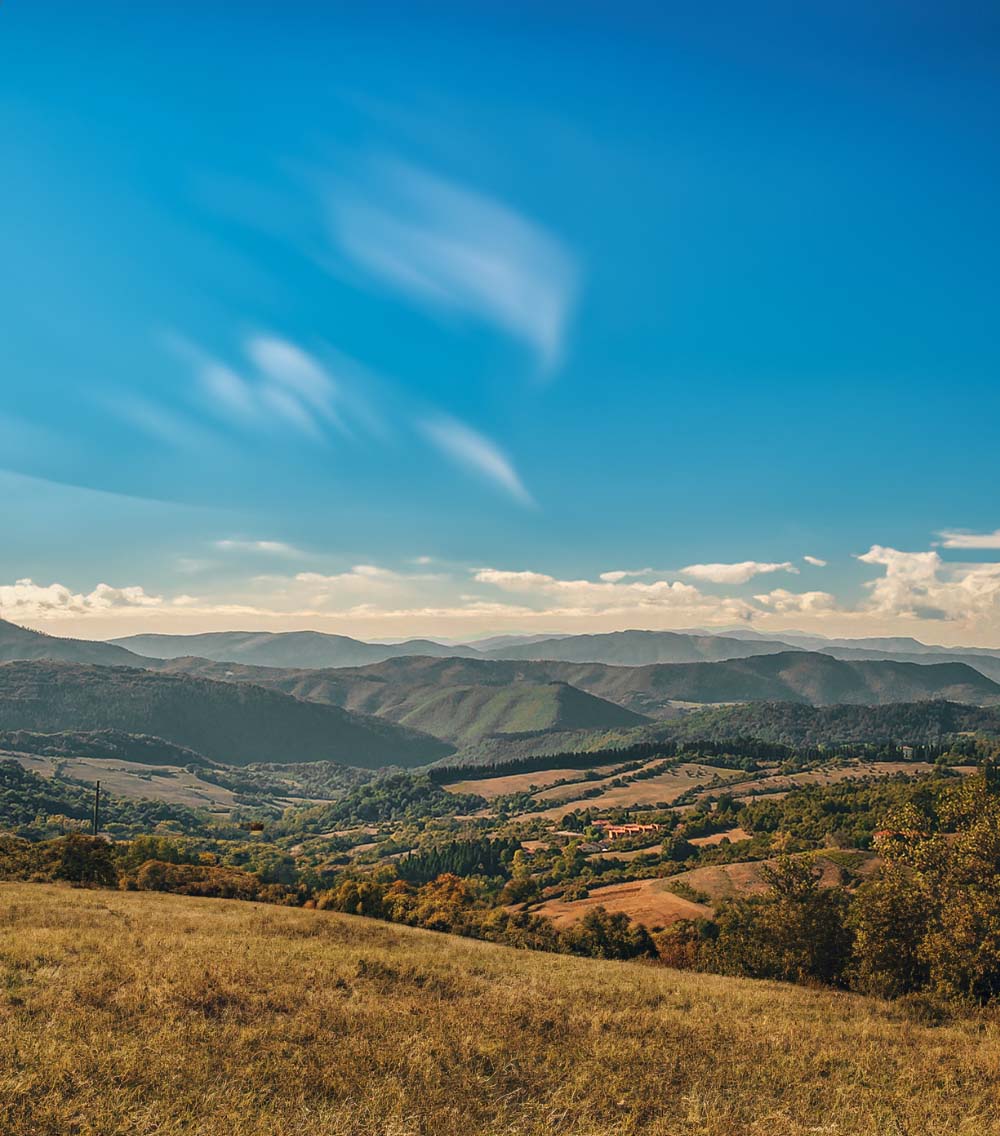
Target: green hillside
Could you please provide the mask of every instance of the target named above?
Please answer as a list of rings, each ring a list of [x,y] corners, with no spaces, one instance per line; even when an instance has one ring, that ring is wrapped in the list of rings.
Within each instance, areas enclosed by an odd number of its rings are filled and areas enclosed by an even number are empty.
[[[504,735],[564,730],[628,728],[642,723],[646,719],[628,710],[561,683],[540,684],[517,683],[499,688],[490,686],[423,688],[413,693],[408,701],[413,707],[400,715],[398,706],[389,716],[402,723],[460,744],[467,744],[491,735]]]
[[[54,757],[83,757],[140,763],[146,765],[183,766],[211,766],[205,757],[191,749],[153,736],[110,729],[93,730],[70,730],[53,733],[24,730],[0,730],[0,750]]]
[[[19,660],[38,660],[45,659],[70,662],[107,665],[142,666],[145,660],[122,647],[109,643],[58,637],[31,630],[0,619],[0,663]]]
[[[0,664],[0,730],[56,731],[109,729],[150,734],[195,750],[210,759],[236,765],[260,762],[332,761],[363,767],[419,765],[448,754],[452,747],[432,737],[379,719],[361,716],[337,707],[308,702],[253,685],[215,682],[198,678],[136,669],[38,662]]]
[[[500,664],[458,659],[406,658],[363,668],[285,670],[239,666],[186,658],[163,664],[165,671],[202,675],[219,681],[250,682],[303,699],[343,707],[355,712],[387,718],[460,745],[494,734],[504,735],[555,730],[623,729],[641,725],[646,719],[640,714],[559,681],[518,680],[521,664]],[[451,681],[462,676],[493,681]]]

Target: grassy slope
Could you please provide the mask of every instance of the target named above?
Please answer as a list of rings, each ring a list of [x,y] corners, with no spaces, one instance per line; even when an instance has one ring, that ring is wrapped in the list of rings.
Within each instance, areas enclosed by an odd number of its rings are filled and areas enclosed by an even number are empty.
[[[528,953],[326,913],[144,894],[81,892],[35,885],[5,885],[0,891],[0,962],[0,1127],[7,1136],[134,1136],[314,1136],[522,1134],[761,1136],[1000,1133],[994,1090],[1000,1062],[1000,1026],[989,1016],[927,1029],[887,1005],[830,992]]]
[[[619,705],[542,675],[538,680],[519,681],[517,664],[497,670],[498,664],[467,668],[464,660],[414,659],[396,660],[374,667],[321,670],[287,670],[239,666],[186,658],[162,665],[163,672],[193,674],[219,681],[252,683],[304,699],[388,719],[460,745],[473,744],[491,735],[545,731],[629,729],[644,723],[644,717]]]
[[[642,723],[644,719],[628,710],[560,683],[544,684],[516,683],[505,687],[476,686],[472,687],[423,688],[404,703],[406,711],[389,715],[394,721],[461,744],[471,744],[493,734],[512,734],[546,730],[628,728]]]

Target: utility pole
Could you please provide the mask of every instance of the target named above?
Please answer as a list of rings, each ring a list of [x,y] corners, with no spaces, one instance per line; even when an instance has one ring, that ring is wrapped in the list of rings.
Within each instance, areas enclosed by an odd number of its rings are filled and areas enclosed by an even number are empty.
[[[100,781],[98,780],[95,786],[95,790],[92,825],[92,834],[95,838],[98,835],[100,818],[99,810],[100,806]]]

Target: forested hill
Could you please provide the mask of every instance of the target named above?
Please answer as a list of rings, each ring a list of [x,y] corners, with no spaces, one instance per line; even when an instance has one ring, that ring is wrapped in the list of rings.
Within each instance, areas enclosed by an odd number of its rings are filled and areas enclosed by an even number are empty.
[[[47,659],[70,662],[107,665],[142,666],[145,661],[128,650],[110,643],[64,638],[43,634],[0,619],[0,663],[16,660],[32,660]]]
[[[852,743],[915,745],[934,745],[950,739],[959,734],[980,732],[1000,736],[1000,710],[939,700],[876,706],[841,705],[818,707],[786,702],[745,704],[694,711],[657,729],[675,738],[719,741],[740,737],[793,746]]]
[[[664,631],[628,630],[619,632],[567,636],[526,643],[504,644],[485,653],[490,659],[577,662],[632,666],[662,663],[686,663],[728,660],[789,651],[798,649],[784,642],[764,639],[742,640],[721,635],[702,635]]]
[[[260,668],[190,659],[164,661],[159,667],[166,672],[192,674],[221,681],[253,683],[304,699],[390,719],[463,746],[486,737],[555,730],[622,729],[639,725],[647,720],[643,715],[562,681],[522,674],[523,665],[457,659],[405,658],[363,668],[315,669]]]
[[[313,631],[290,632],[217,632],[187,635],[149,634],[131,636],[114,641],[118,646],[151,658],[170,659],[191,656],[218,662],[229,662],[260,666],[290,668],[315,668],[361,666],[403,656],[474,656],[478,654],[473,648],[447,646],[428,640],[415,640],[394,644],[368,643],[345,636]]]
[[[921,664],[884,661],[842,661],[825,654],[795,651],[713,663],[663,664],[639,667],[615,667],[602,664],[415,657],[388,660],[372,666],[323,670],[287,670],[232,667],[189,659],[161,665],[168,669],[231,681],[260,683],[307,699],[339,705],[361,712],[390,716],[418,690],[562,682],[640,714],[654,717],[674,714],[676,702],[702,703],[790,701],[816,705],[851,704],[871,705],[942,699],[970,704],[1000,704],[1000,685],[962,663]]]
[[[19,662],[0,665],[0,730],[56,731],[109,729],[153,735],[195,750],[211,759],[237,765],[259,762],[285,763],[322,760],[363,767],[415,766],[450,754],[452,747],[426,734],[337,707],[310,702],[252,685],[239,685],[128,668],[45,662]]]
[[[131,733],[114,729],[72,730],[56,732],[43,732],[24,730],[0,730],[0,750],[52,757],[62,757],[110,759],[147,765],[186,766],[208,766],[212,764],[202,755],[189,748],[151,735]]]

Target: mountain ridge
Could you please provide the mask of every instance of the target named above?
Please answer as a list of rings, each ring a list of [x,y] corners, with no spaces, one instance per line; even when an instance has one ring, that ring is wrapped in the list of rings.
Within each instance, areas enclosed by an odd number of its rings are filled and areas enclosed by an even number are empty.
[[[41,732],[113,730],[151,735],[190,749],[214,761],[235,765],[265,762],[332,761],[360,767],[417,766],[447,755],[452,747],[430,735],[385,720],[359,714],[334,705],[309,701],[249,683],[221,682],[186,674],[167,674],[153,670],[40,660],[0,664],[0,730]]]

